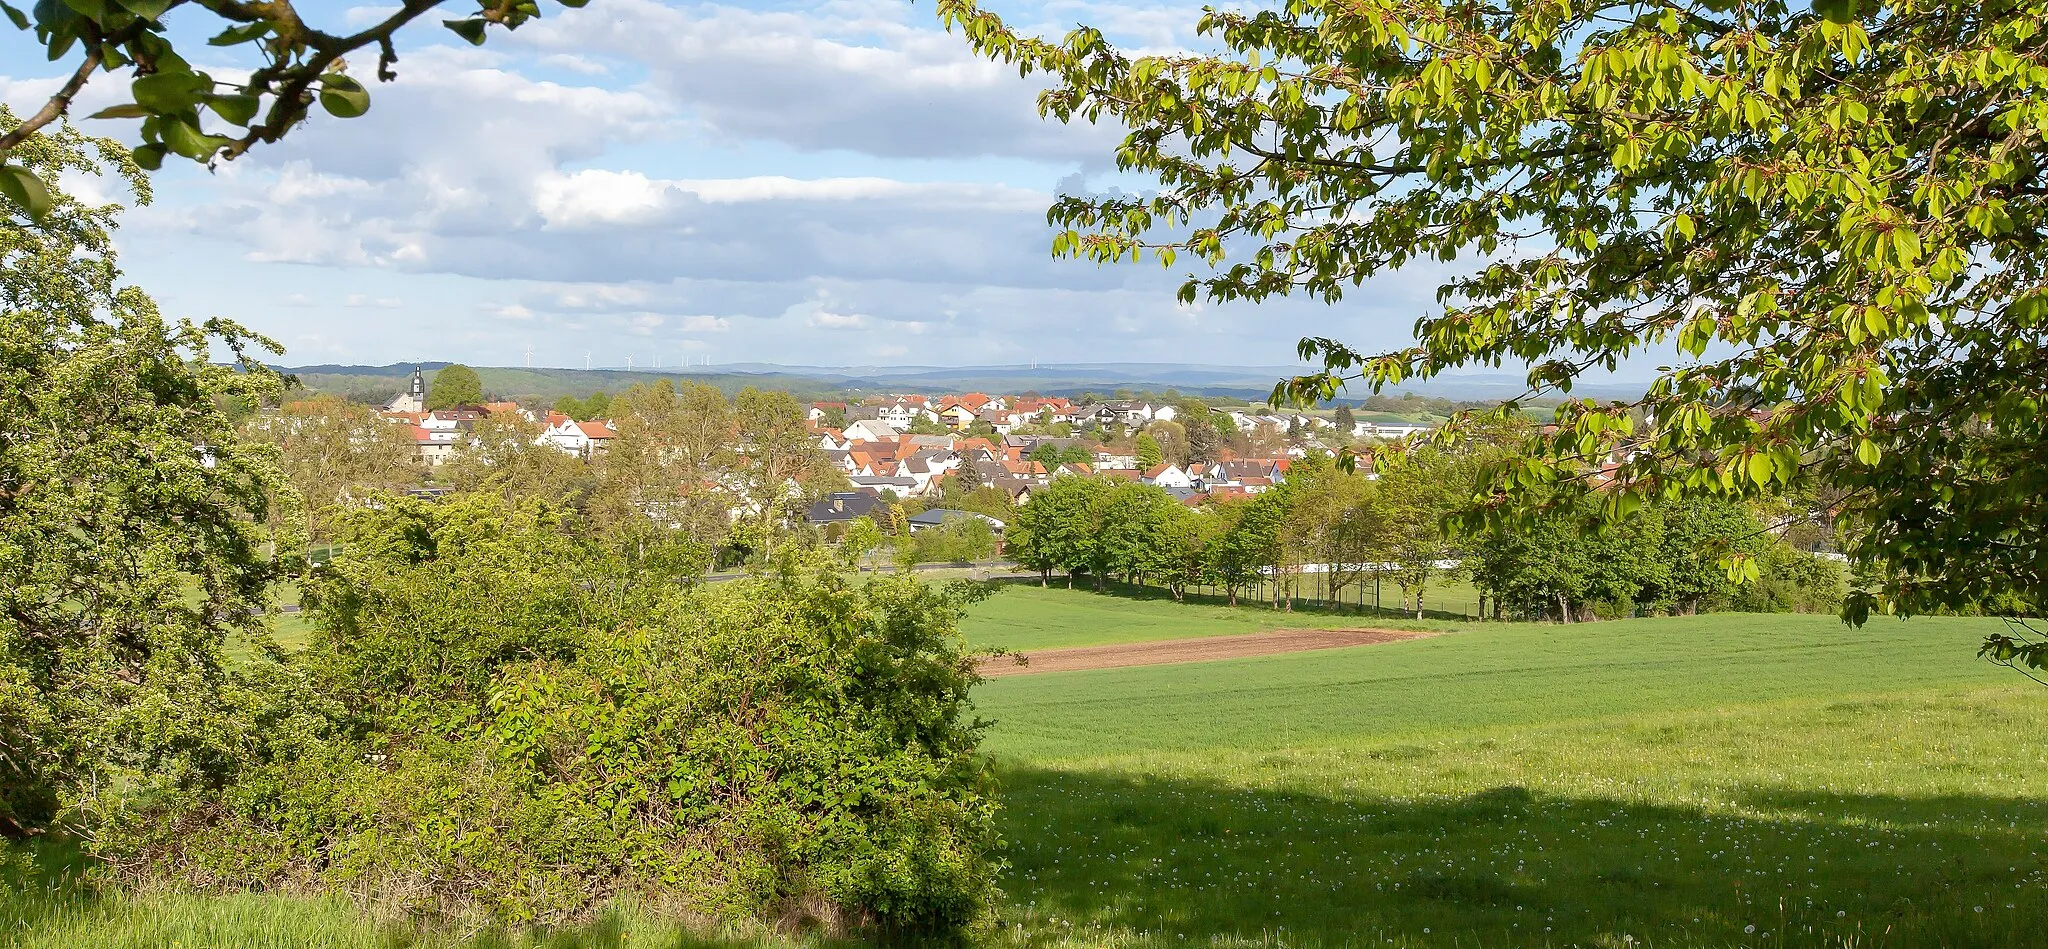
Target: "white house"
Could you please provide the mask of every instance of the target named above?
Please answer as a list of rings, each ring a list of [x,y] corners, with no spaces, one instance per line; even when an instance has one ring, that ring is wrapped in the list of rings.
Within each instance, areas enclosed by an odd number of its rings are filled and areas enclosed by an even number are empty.
[[[847,443],[862,441],[890,441],[895,439],[900,432],[900,428],[885,421],[869,420],[861,420],[849,424],[844,430],[844,437]]]
[[[1161,464],[1143,472],[1140,479],[1145,483],[1164,488],[1192,488],[1193,480],[1188,472],[1173,464]]]
[[[604,450],[617,434],[608,421],[579,422],[560,413],[550,413],[548,426],[537,443],[550,444],[570,455],[587,458]]]
[[[1429,431],[1431,426],[1412,423],[1379,423],[1362,421],[1356,423],[1353,428],[1354,437],[1396,440]]]

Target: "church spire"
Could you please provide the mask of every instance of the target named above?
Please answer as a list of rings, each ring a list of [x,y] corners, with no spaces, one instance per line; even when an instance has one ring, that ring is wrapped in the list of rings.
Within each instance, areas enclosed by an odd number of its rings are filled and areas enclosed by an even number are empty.
[[[423,403],[426,393],[426,387],[419,367],[416,366],[413,372],[410,385],[409,394],[415,399]]]

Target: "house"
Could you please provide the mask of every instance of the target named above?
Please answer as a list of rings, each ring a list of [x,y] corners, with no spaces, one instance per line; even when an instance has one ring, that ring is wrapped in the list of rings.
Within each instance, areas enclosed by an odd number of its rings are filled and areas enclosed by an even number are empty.
[[[1116,452],[1109,449],[1097,449],[1094,454],[1095,458],[1094,467],[1100,470],[1133,469],[1137,467],[1135,455]]]
[[[907,521],[909,531],[915,533],[925,529],[943,526],[948,521],[965,518],[977,518],[987,523],[995,534],[1000,537],[1005,527],[1005,522],[985,514],[948,509],[931,509],[910,517]]]
[[[396,396],[384,406],[384,411],[394,413],[411,414],[425,411],[426,386],[420,370],[417,366],[413,371],[407,391]]]
[[[901,428],[884,420],[860,420],[848,424],[843,433],[846,440],[850,442],[875,442],[892,441],[900,434]]]
[[[1354,437],[1384,440],[1398,440],[1429,431],[1431,426],[1412,423],[1379,423],[1362,421],[1354,424],[1352,433]]]
[[[548,425],[537,443],[550,444],[570,455],[587,459],[604,451],[617,434],[609,421],[578,421],[558,412],[549,412]]]
[[[1187,472],[1178,466],[1169,463],[1155,466],[1143,472],[1140,478],[1144,483],[1160,487],[1174,489],[1192,489],[1194,482]]]
[[[964,431],[978,420],[978,408],[958,399],[949,399],[940,403],[937,413],[941,423],[956,431]]]
[[[1123,424],[1123,416],[1109,405],[1090,405],[1074,408],[1072,418],[1074,424],[1084,427],[1099,427]]]
[[[883,502],[874,495],[861,492],[834,492],[812,503],[806,511],[804,518],[808,523],[822,525],[849,522],[864,516],[878,518],[885,515]]]
[[[1123,424],[1133,427],[1140,427],[1152,421],[1171,421],[1177,413],[1173,406],[1139,401],[1113,401],[1101,407],[1114,413]]]
[[[940,417],[932,410],[927,399],[919,394],[900,397],[877,407],[877,419],[899,430],[906,429],[919,420],[938,422]]]
[[[807,420],[818,421],[825,419],[829,414],[837,413],[844,418],[849,406],[843,402],[812,402],[806,414]]]
[[[920,492],[917,480],[909,477],[852,475],[847,480],[859,491],[879,498],[890,496],[900,499],[918,496]]]
[[[408,426],[415,445],[418,460],[427,465],[436,466],[444,464],[451,458],[459,443],[462,432],[452,427],[432,429],[417,425]]]

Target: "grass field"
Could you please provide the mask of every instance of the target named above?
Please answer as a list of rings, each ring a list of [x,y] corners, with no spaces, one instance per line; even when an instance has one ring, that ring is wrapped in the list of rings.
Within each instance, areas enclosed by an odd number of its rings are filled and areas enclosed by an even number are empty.
[[[1949,619],[1881,622],[1856,631],[1820,617],[1717,616],[1562,627],[1477,625],[1431,640],[1250,660],[1012,678],[985,683],[978,694],[1007,783],[1013,941],[1024,943],[1480,946],[2003,946],[2048,944],[2048,696],[1973,658],[1974,645],[1991,622]]]
[[[1374,619],[1353,612],[1323,611],[1304,607],[1290,612],[1250,603],[1233,609],[1212,598],[1198,597],[1198,602],[1178,603],[1162,590],[1122,590],[1119,595],[1100,595],[1067,588],[1058,579],[1044,589],[1031,581],[1007,584],[1000,594],[972,610],[961,628],[971,646],[1027,650],[1252,633],[1283,628],[1348,628],[1369,625],[1402,628],[1447,628],[1444,622],[1413,623],[1388,618]]]
[[[1989,620],[1878,621],[1856,630],[1824,617],[1726,615],[1560,626],[1437,623],[1448,635],[1403,643],[1211,663],[1022,676],[987,682],[976,694],[1005,788],[1006,900],[994,945],[1088,946],[1712,947],[2048,947],[2048,692],[1973,658]],[[0,892],[0,946],[378,946],[410,944],[406,929],[364,923],[343,905],[255,897],[80,901],[61,883]],[[973,643],[1023,649],[1326,625],[1341,617],[1205,607],[1018,585],[975,607],[965,632]],[[518,940],[433,936],[420,945],[695,945],[677,929],[630,913],[582,931]]]

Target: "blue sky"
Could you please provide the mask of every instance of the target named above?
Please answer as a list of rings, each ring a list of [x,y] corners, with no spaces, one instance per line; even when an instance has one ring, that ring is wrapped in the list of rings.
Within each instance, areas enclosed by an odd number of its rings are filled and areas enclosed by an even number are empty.
[[[1058,188],[1140,185],[1112,174],[1117,128],[1055,125],[1035,115],[1035,87],[1009,69],[974,60],[960,39],[940,31],[931,4],[884,0],[681,4],[636,0],[595,0],[579,11],[544,3],[544,18],[474,50],[430,21],[401,35],[397,83],[372,85],[372,111],[349,122],[320,115],[289,138],[215,170],[171,163],[157,176],[157,204],[128,215],[121,242],[125,270],[178,317],[229,316],[282,342],[287,364],[445,359],[505,365],[603,366],[752,361],[810,365],[947,365],[1122,361],[1268,365],[1289,363],[1298,337],[1327,334],[1372,347],[1403,343],[1442,273],[1420,269],[1382,279],[1336,307],[1298,300],[1260,306],[1177,306],[1172,290],[1185,271],[1051,260],[1043,211]],[[1086,21],[1128,45],[1164,50],[1189,43],[1199,4],[1000,0],[992,5],[1014,21],[1057,33]],[[20,112],[55,88],[57,71],[24,36],[0,30],[0,98]],[[309,19],[335,28],[366,19],[374,8],[304,3]],[[78,116],[126,99],[121,83],[99,79],[75,107]],[[232,69],[228,55],[195,42],[189,54],[203,68]],[[134,122],[92,121],[85,129],[132,141]]]

